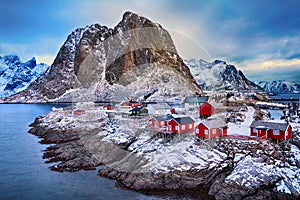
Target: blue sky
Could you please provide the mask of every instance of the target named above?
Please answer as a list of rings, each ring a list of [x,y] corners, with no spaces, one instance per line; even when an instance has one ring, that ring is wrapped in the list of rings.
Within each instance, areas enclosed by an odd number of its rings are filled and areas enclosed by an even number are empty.
[[[118,0],[114,1],[104,0],[87,0],[83,1],[75,0],[27,0],[0,0],[0,55],[11,54],[19,54],[24,60],[36,56],[37,60],[51,64],[61,46],[73,29],[95,23],[113,27],[120,21],[123,14],[127,10],[135,12],[144,16],[155,22],[159,23],[170,32],[180,54],[184,58],[196,57],[211,61],[215,59],[221,59],[235,65],[245,73],[247,77],[254,81],[263,80],[279,80],[286,79],[299,81],[300,73],[300,14],[299,10],[300,0],[264,0],[260,1],[250,0],[192,0],[188,1],[168,0]]]

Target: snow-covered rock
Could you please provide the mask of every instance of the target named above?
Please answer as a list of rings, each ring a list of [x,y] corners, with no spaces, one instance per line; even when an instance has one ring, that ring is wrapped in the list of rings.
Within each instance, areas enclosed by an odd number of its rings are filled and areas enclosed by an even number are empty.
[[[221,90],[225,89],[232,90],[262,90],[260,87],[246,78],[242,71],[236,69],[236,67],[225,62],[224,61],[216,60],[211,63],[203,60],[193,59],[188,59],[184,61],[190,69],[192,74],[199,85],[203,90],[209,90],[207,91],[216,90]]]
[[[43,63],[37,64],[34,57],[26,62],[22,62],[18,56],[14,55],[7,55],[5,56],[0,56],[0,98],[9,96],[17,93],[25,89],[34,81],[39,77],[47,70],[49,66]]]
[[[300,93],[300,84],[297,82],[287,81],[280,80],[276,81],[269,81],[271,82],[266,81],[262,81],[258,82],[258,85],[264,89],[267,92],[276,93],[274,94],[283,93]]]

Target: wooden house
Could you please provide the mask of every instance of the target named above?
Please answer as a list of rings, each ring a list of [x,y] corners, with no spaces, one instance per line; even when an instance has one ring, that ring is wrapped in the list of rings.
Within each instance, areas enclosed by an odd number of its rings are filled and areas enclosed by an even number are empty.
[[[150,115],[165,115],[170,113],[170,111],[171,107],[166,103],[159,103],[155,104],[148,104],[147,107],[149,116]]]
[[[78,109],[73,111],[74,116],[79,116],[85,114],[85,110],[80,110]]]
[[[174,117],[171,115],[163,115],[161,116],[153,116],[149,121],[148,126],[155,129],[167,128],[167,124],[168,120],[170,120]]]
[[[133,108],[137,107],[142,106],[141,103],[140,103],[137,101],[133,99],[129,100],[131,101],[125,101],[121,102],[120,107],[123,108]]]
[[[259,120],[257,121],[253,121],[250,126],[250,135],[253,136],[259,137],[261,139],[271,138],[279,140],[286,140],[291,138],[292,136],[292,126],[286,123],[272,122]]]
[[[207,118],[214,114],[215,110],[214,106],[211,104],[207,102],[206,102],[200,106],[199,109],[199,117],[202,118]]]
[[[222,137],[227,135],[227,125],[224,120],[222,120],[218,118],[210,118],[212,119],[208,119],[202,122],[195,127],[195,135],[201,138],[209,138]]]
[[[189,96],[185,97],[185,98],[183,102],[185,108],[193,108],[198,107],[204,103],[208,101],[209,97],[207,96]]]
[[[192,118],[188,117],[175,117],[167,121],[167,126],[168,132],[175,133],[184,133],[189,132],[194,130],[194,125],[195,121]]]

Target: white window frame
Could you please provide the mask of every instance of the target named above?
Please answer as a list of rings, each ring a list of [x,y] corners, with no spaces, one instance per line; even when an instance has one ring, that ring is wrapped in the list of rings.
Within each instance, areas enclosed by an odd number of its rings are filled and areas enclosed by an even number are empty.
[[[279,136],[280,134],[280,130],[274,129],[273,131],[273,135],[275,135]]]
[[[199,133],[199,129],[197,127],[196,132],[198,135]]]
[[[175,130],[179,131],[177,130],[179,130],[179,126],[175,126]]]
[[[216,128],[215,130],[214,128],[212,131],[212,134],[216,134],[217,132]]]
[[[164,121],[161,121],[160,124],[162,127],[164,125]]]
[[[205,135],[208,135],[209,134],[209,130],[205,129],[204,132]]]
[[[257,128],[253,128],[253,132],[256,133],[258,133],[258,129]]]
[[[181,125],[181,130],[184,130],[186,127],[186,125]]]
[[[192,129],[193,128],[192,124],[189,124],[189,129]]]

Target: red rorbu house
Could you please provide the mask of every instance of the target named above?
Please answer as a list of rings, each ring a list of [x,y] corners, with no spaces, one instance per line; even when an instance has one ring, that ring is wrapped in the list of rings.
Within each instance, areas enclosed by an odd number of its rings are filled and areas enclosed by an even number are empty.
[[[120,108],[132,108],[130,109],[137,107],[142,106],[139,102],[133,99],[132,99],[129,101],[122,102],[120,106],[122,107]]]
[[[74,116],[79,116],[85,114],[85,110],[74,110],[73,112]]]
[[[260,137],[258,138],[263,139],[270,138],[280,140],[286,140],[291,138],[292,136],[292,129],[291,125],[287,124],[287,123],[269,122],[259,120],[257,121],[253,121],[250,126],[250,135],[253,136]]]
[[[218,118],[212,118],[204,121],[197,125],[195,129],[195,135],[201,138],[209,138],[222,137],[227,135],[227,124],[222,120]]]
[[[172,119],[174,117],[171,115],[165,115],[163,116],[153,116],[149,121],[148,126],[154,129],[165,129],[166,131],[167,127],[167,124],[168,120]]]
[[[168,132],[175,133],[184,133],[195,130],[194,129],[194,125],[195,121],[192,118],[188,117],[175,117],[177,118],[173,118],[168,121],[167,122]]]
[[[199,109],[199,114],[200,118],[207,118],[214,114],[215,108],[214,110],[214,106],[207,102],[206,102],[200,106]]]

